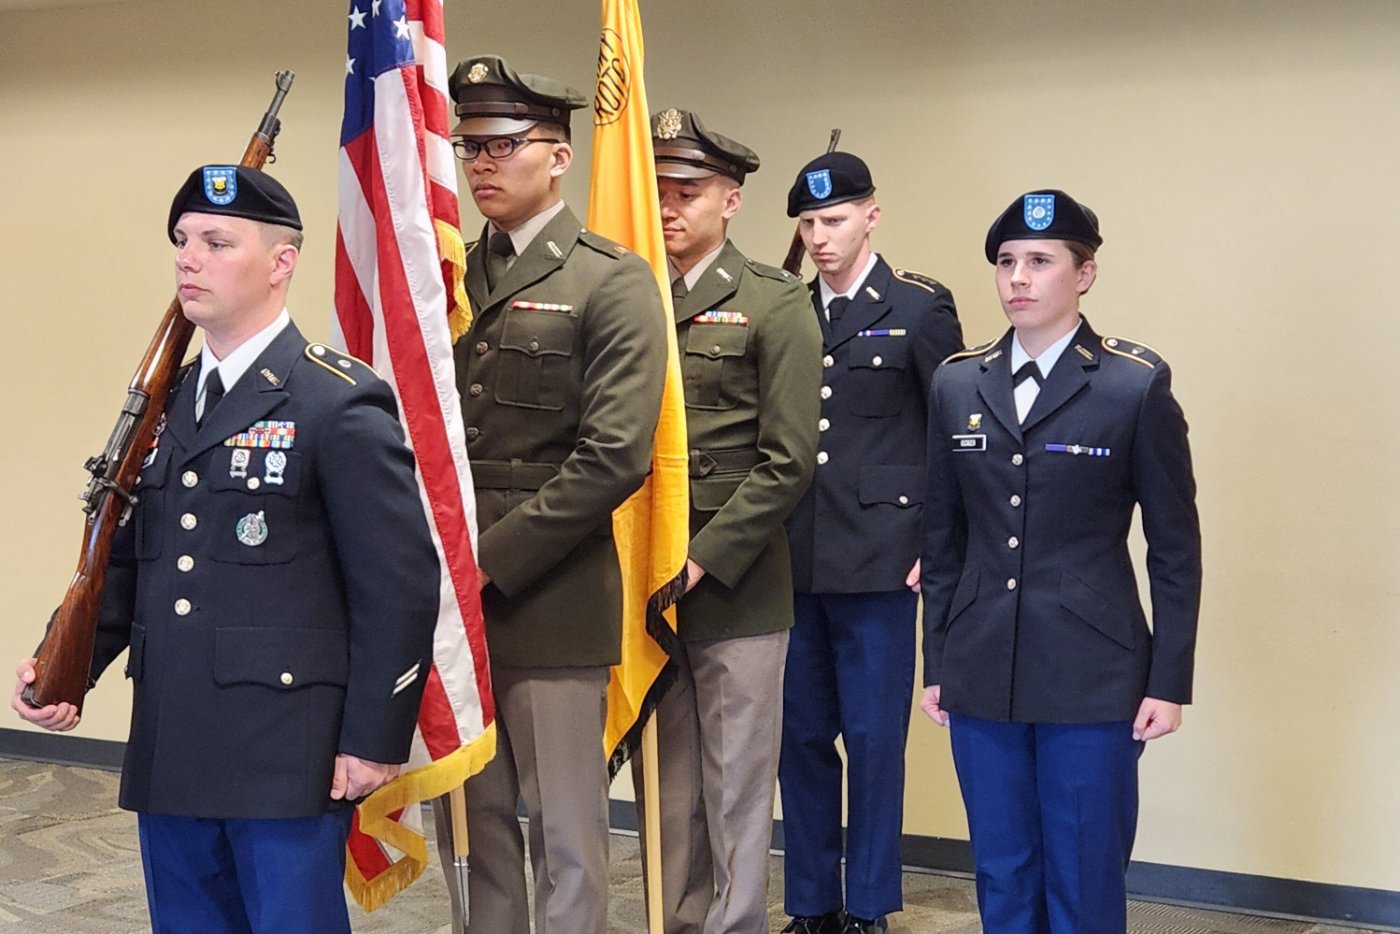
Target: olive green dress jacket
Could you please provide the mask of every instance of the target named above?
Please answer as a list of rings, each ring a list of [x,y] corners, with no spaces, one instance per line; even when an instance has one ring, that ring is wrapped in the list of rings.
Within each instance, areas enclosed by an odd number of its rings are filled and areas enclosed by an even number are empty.
[[[477,560],[492,581],[482,592],[490,660],[495,667],[604,666],[619,663],[622,599],[620,568],[612,532],[612,511],[640,487],[649,470],[667,360],[665,317],[653,272],[640,258],[610,240],[586,231],[567,206],[544,227],[491,291],[486,283],[484,246],[469,249],[465,284],[476,316],[470,331],[457,342],[454,352],[480,532]]]
[[[749,636],[789,629],[793,621],[793,597],[789,551],[783,523],[811,481],[817,449],[821,370],[821,333],[807,291],[800,281],[781,270],[748,260],[728,241],[720,253],[674,310],[684,385],[691,480],[691,558],[708,573],[678,604],[680,638],[689,641]]]

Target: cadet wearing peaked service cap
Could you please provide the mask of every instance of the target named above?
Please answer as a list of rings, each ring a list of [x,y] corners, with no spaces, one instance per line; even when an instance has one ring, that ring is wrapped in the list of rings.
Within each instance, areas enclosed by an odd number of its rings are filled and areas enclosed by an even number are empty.
[[[667,354],[666,323],[654,272],[635,253],[584,228],[559,194],[574,153],[566,137],[570,113],[588,103],[580,93],[555,80],[518,72],[498,56],[482,54],[459,64],[450,83],[459,119],[453,141],[476,206],[488,223],[467,254],[465,286],[477,315],[471,330],[453,347],[480,530],[478,562],[497,717],[498,753],[469,783],[466,796],[472,836],[469,884],[472,932],[528,932],[530,924],[518,800],[527,806],[535,880],[536,931],[603,931],[607,925],[607,768],[602,746],[608,669],[621,658],[622,586],[611,513],[646,479],[661,402]],[[450,840],[438,838],[446,868],[452,865]]]
[[[782,524],[810,480],[816,453],[821,333],[802,282],[785,271],[746,258],[728,237],[728,225],[742,206],[741,182],[760,164],[752,149],[707,129],[696,114],[669,108],[653,116],[652,126],[661,219],[672,284],[674,322],[685,394],[691,498],[687,591],[678,604],[677,679],[656,710],[662,793],[659,803],[665,927],[668,932],[766,931],[769,849],[782,709],[782,675],[793,614],[790,566]],[[634,784],[641,789],[640,770],[634,759]]]

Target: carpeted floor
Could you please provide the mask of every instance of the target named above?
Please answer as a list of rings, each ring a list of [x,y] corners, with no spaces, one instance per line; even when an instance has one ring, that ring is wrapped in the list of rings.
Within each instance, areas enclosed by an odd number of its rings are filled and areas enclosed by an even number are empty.
[[[116,773],[0,758],[0,934],[134,934],[148,930],[134,815],[115,808],[118,779]],[[906,873],[904,883],[905,911],[891,918],[891,934],[975,934],[979,931],[972,885],[965,880],[923,873]],[[1132,903],[1130,930],[1139,934],[1338,934],[1351,929],[1266,919],[1155,904]],[[383,934],[450,934],[448,899],[441,874],[436,867],[382,910],[367,916],[352,906],[353,930]],[[631,934],[645,931],[640,862],[635,838],[615,834],[611,839],[610,934]],[[772,859],[770,926],[777,932],[786,920],[781,909],[781,858]]]

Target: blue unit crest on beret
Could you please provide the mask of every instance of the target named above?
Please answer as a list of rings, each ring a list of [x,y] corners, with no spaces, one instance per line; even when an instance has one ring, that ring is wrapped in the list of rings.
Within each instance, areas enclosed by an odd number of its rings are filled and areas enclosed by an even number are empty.
[[[207,166],[203,171],[204,194],[208,201],[215,205],[224,206],[233,202],[237,196],[237,171],[235,167],[229,166]]]
[[[833,189],[830,169],[822,169],[806,173],[806,181],[808,189],[812,196],[820,200],[831,196]]]
[[[1042,231],[1048,228],[1053,222],[1055,213],[1055,194],[1029,194],[1024,197],[1024,221],[1031,230]]]

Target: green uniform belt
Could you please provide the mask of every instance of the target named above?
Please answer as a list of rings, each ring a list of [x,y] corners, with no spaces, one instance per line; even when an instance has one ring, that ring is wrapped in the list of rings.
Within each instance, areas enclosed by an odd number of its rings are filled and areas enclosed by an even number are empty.
[[[536,491],[559,473],[559,467],[553,464],[529,463],[518,460],[506,461],[473,460],[470,464],[474,488],[482,489]]]
[[[689,476],[693,478],[702,478],[714,474],[725,474],[746,473],[761,462],[762,458],[756,450],[747,448],[707,451],[692,450],[689,454]]]

